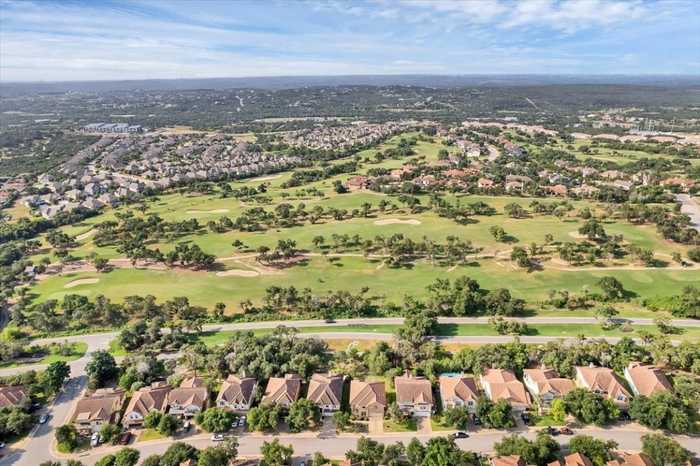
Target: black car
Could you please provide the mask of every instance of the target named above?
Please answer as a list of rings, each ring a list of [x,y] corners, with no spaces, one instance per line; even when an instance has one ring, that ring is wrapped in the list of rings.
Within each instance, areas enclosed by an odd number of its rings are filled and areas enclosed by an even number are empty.
[[[473,424],[476,426],[480,426],[482,423],[479,417],[475,416],[473,419]]]
[[[460,432],[456,432],[451,436],[456,439],[464,439],[469,438],[469,435],[467,433],[459,431]]]
[[[549,426],[542,430],[543,433],[553,436],[555,436],[559,435],[559,430],[553,427]]]
[[[528,425],[530,424],[530,417],[528,413],[524,412],[522,412],[520,417],[525,424]]]

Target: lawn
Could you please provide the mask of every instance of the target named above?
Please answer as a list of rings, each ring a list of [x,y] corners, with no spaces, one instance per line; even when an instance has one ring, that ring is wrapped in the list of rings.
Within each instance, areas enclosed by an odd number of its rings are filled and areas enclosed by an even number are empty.
[[[50,352],[41,358],[31,359],[24,362],[8,362],[0,364],[0,367],[5,368],[20,367],[26,364],[48,364],[61,361],[66,362],[70,362],[78,359],[84,356],[84,355],[87,350],[87,344],[83,342],[72,343],[72,350],[71,354],[67,354],[65,355],[59,354],[57,347],[51,347]]]
[[[152,440],[156,440],[165,438],[167,437],[160,433],[155,429],[144,429],[138,436],[137,442],[143,442]]]

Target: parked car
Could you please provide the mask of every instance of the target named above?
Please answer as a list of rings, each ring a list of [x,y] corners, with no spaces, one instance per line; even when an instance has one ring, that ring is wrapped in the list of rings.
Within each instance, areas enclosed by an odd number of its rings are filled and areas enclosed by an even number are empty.
[[[480,426],[482,423],[479,417],[477,416],[476,415],[473,419],[473,422],[475,426]]]
[[[541,432],[552,436],[556,436],[559,435],[559,430],[551,426],[549,426],[541,430]]]
[[[130,432],[124,432],[119,438],[118,443],[121,445],[127,445],[130,443],[132,435]]]
[[[453,434],[452,435],[453,438],[458,439],[464,439],[469,438],[469,435],[467,433],[459,431]]]
[[[183,425],[183,429],[185,432],[189,432],[190,428],[191,430],[191,425],[190,421],[186,421]]]
[[[574,433],[570,428],[566,427],[563,427],[559,429],[559,433],[560,433],[563,435],[573,435]]]
[[[223,434],[217,433],[212,435],[211,440],[215,442],[220,442],[225,440],[225,436]]]
[[[100,437],[98,433],[93,433],[91,437],[90,444],[93,447],[97,447],[100,443]]]
[[[529,413],[525,412],[522,412],[520,416],[522,421],[527,425],[531,424],[530,423],[530,417]]]
[[[6,445],[4,442],[0,442],[0,449],[4,449]]]
[[[49,419],[49,415],[47,414],[42,414],[39,419],[39,423],[41,424],[45,424]]]

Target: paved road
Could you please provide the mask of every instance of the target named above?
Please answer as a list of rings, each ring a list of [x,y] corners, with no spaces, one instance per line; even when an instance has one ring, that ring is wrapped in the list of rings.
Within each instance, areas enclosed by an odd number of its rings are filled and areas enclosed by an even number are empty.
[[[304,335],[309,337],[375,340],[383,340],[391,338],[391,334],[363,331],[359,326],[356,332],[332,332],[333,328],[351,325],[401,325],[404,318],[396,317],[388,318],[339,319],[333,323],[326,323],[322,320],[296,320],[211,324],[203,326],[205,331],[222,331],[272,329],[281,325],[294,328],[311,327],[326,327],[329,331],[321,333],[312,333]],[[110,341],[117,337],[117,332],[102,333],[40,339],[34,340],[34,344],[47,344],[52,342],[73,341],[85,342],[88,346],[86,356],[70,363],[73,376],[82,375],[86,360],[92,351],[108,348]],[[600,323],[595,317],[531,317],[512,319],[525,322],[531,325],[542,324],[564,324],[575,325]],[[501,343],[514,340],[509,336],[442,336],[435,338],[446,343]],[[438,319],[440,323],[464,325],[489,323],[487,317],[470,318],[466,317],[458,318],[442,317]],[[41,363],[0,369],[0,376],[11,375],[31,370],[42,370],[47,366]],[[529,336],[521,336],[520,340],[527,343],[542,343],[563,339],[559,337]],[[678,319],[672,321],[673,326],[686,327],[700,327],[700,320]],[[654,325],[652,318],[629,318],[624,320],[634,325]],[[621,339],[617,337],[603,337],[613,344]],[[568,341],[576,341],[572,337]]]
[[[700,232],[700,206],[690,195],[686,194],[676,194],[676,200],[681,203],[681,212],[687,215],[691,218],[691,226]]]
[[[358,435],[348,434],[320,439],[315,434],[295,434],[270,435],[246,434],[239,437],[239,456],[250,457],[257,456],[264,441],[270,441],[275,438],[284,444],[292,444],[296,459],[312,456],[316,451],[321,451],[327,456],[333,458],[342,458],[347,451],[356,448]],[[648,431],[642,427],[631,425],[608,429],[576,429],[576,433],[591,435],[604,440],[616,440],[621,450],[641,450],[641,436]],[[488,454],[493,453],[493,445],[507,435],[517,432],[531,439],[535,437],[535,430],[516,429],[507,431],[493,431],[485,430],[470,433],[470,438],[457,440],[458,445],[463,449]],[[392,443],[400,441],[406,444],[414,437],[425,443],[431,437],[448,435],[446,432],[434,432],[430,434],[406,433],[391,433],[371,437],[384,443]],[[153,454],[162,454],[172,442],[172,440],[159,440],[131,445],[141,451],[141,459]],[[80,461],[90,466],[107,453],[119,449],[112,447],[79,457]],[[684,436],[675,436],[676,440],[696,454],[700,454],[700,440]],[[197,435],[183,440],[199,449],[212,445],[208,435]],[[554,438],[562,444],[567,444],[569,440],[565,435]]]

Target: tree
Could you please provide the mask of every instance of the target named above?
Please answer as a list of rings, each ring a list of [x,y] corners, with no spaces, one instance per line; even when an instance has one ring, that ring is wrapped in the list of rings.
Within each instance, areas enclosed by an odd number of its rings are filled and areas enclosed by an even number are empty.
[[[261,405],[250,409],[247,420],[249,429],[253,431],[258,431],[273,430],[277,428],[281,414],[281,409],[276,405],[268,405]]]
[[[402,442],[396,442],[396,443],[385,446],[384,453],[382,457],[381,464],[384,466],[402,466],[401,458],[404,456],[405,448]]]
[[[455,406],[455,407],[444,410],[443,415],[443,420],[445,424],[453,426],[458,429],[466,429],[468,425],[470,418],[470,414],[468,410],[465,406]]]
[[[587,424],[604,425],[611,422],[619,417],[619,411],[612,401],[597,394],[582,388],[577,388],[566,394],[564,398],[567,413],[574,415],[579,421]]]
[[[222,433],[230,430],[232,424],[235,419],[235,415],[231,411],[216,407],[212,407],[200,413],[196,417],[196,421],[206,432],[213,432]]]
[[[160,455],[154,454],[153,454],[144,459],[144,460],[141,465],[142,466],[160,466],[161,464],[160,459],[161,461],[161,459]]]
[[[283,466],[291,464],[293,452],[293,449],[291,445],[286,446],[280,443],[278,439],[275,439],[271,442],[263,442],[261,449],[261,453],[263,457],[260,462],[260,466]]]
[[[381,462],[383,458],[385,448],[383,444],[369,438],[362,436],[357,440],[356,450],[351,450],[346,453],[346,458],[352,463],[358,463],[364,466],[378,466]]]
[[[100,431],[100,435],[104,441],[104,442],[108,442],[112,441],[116,442],[118,440],[118,436],[121,431],[120,427],[114,424],[109,423],[102,425]]]
[[[667,391],[662,391],[649,396],[638,396],[633,398],[630,403],[629,413],[632,418],[639,421],[643,425],[656,429],[667,429],[672,432],[677,433],[687,433],[691,430],[692,422],[693,410],[686,405],[680,397]]]
[[[66,424],[57,428],[55,432],[55,437],[60,447],[68,451],[72,451],[76,448],[79,436],[76,427],[72,424]]]
[[[238,442],[234,439],[227,439],[225,443],[222,445],[206,448],[200,451],[197,463],[198,466],[227,466],[237,457],[238,451]]]
[[[649,456],[655,466],[682,466],[688,463],[692,457],[691,453],[680,445],[678,442],[667,436],[662,434],[647,434],[642,436],[642,451]]]
[[[413,437],[406,448],[406,456],[408,460],[411,465],[419,465],[423,462],[425,455],[425,448],[420,441]]]
[[[529,464],[536,464],[539,466],[544,466],[556,459],[559,448],[559,444],[549,435],[542,433],[538,433],[535,440],[531,441],[519,435],[515,434],[506,437],[500,442],[494,443],[494,449],[499,456],[519,455]]]
[[[197,459],[198,452],[196,448],[188,444],[181,442],[175,442],[164,452],[160,459],[160,466],[178,466],[182,463],[190,459],[195,460]]]
[[[96,388],[102,387],[108,382],[116,377],[119,371],[114,358],[110,353],[104,350],[100,350],[93,352],[91,360],[88,363],[85,370],[88,376],[91,387]]]
[[[168,414],[164,414],[160,419],[157,426],[157,429],[159,433],[166,436],[170,436],[174,434],[177,429],[179,422],[174,416]]]
[[[123,448],[115,454],[115,459],[114,466],[135,466],[138,461],[141,453],[137,450],[132,448]]]
[[[550,410],[550,414],[556,423],[560,424],[564,422],[566,417],[566,408],[565,403],[561,398],[557,398],[552,401]]]
[[[156,429],[161,420],[164,415],[161,411],[153,410],[146,414],[144,418],[144,427],[152,429]]]
[[[58,392],[62,387],[66,379],[70,374],[70,367],[65,361],[54,361],[48,365],[42,376],[42,380],[45,386],[53,393]]]
[[[609,301],[613,301],[623,299],[625,295],[625,291],[623,286],[621,282],[614,277],[610,276],[605,276],[600,279],[597,284],[602,290],[604,294],[604,298]]]
[[[337,428],[342,431],[348,429],[351,425],[351,416],[349,413],[342,411],[338,411],[333,414],[333,419]]]
[[[595,466],[604,466],[611,458],[611,452],[617,448],[617,442],[612,440],[606,441],[595,438],[591,436],[583,435],[577,435],[571,438],[568,447],[572,453],[579,453],[589,458]]]
[[[300,432],[307,429],[313,429],[320,423],[320,413],[319,409],[314,402],[306,398],[301,398],[291,404],[286,420],[292,432]]]
[[[456,465],[479,464],[479,457],[472,452],[461,450],[456,444],[453,438],[445,437],[434,437],[429,440],[425,447],[425,452],[423,460],[421,464],[427,466],[451,466]]]
[[[315,452],[312,458],[310,465],[313,466],[322,466],[330,462],[321,452],[317,451],[318,452]]]
[[[95,466],[115,466],[116,459],[115,455],[109,454],[108,454],[99,459],[95,464]]]

